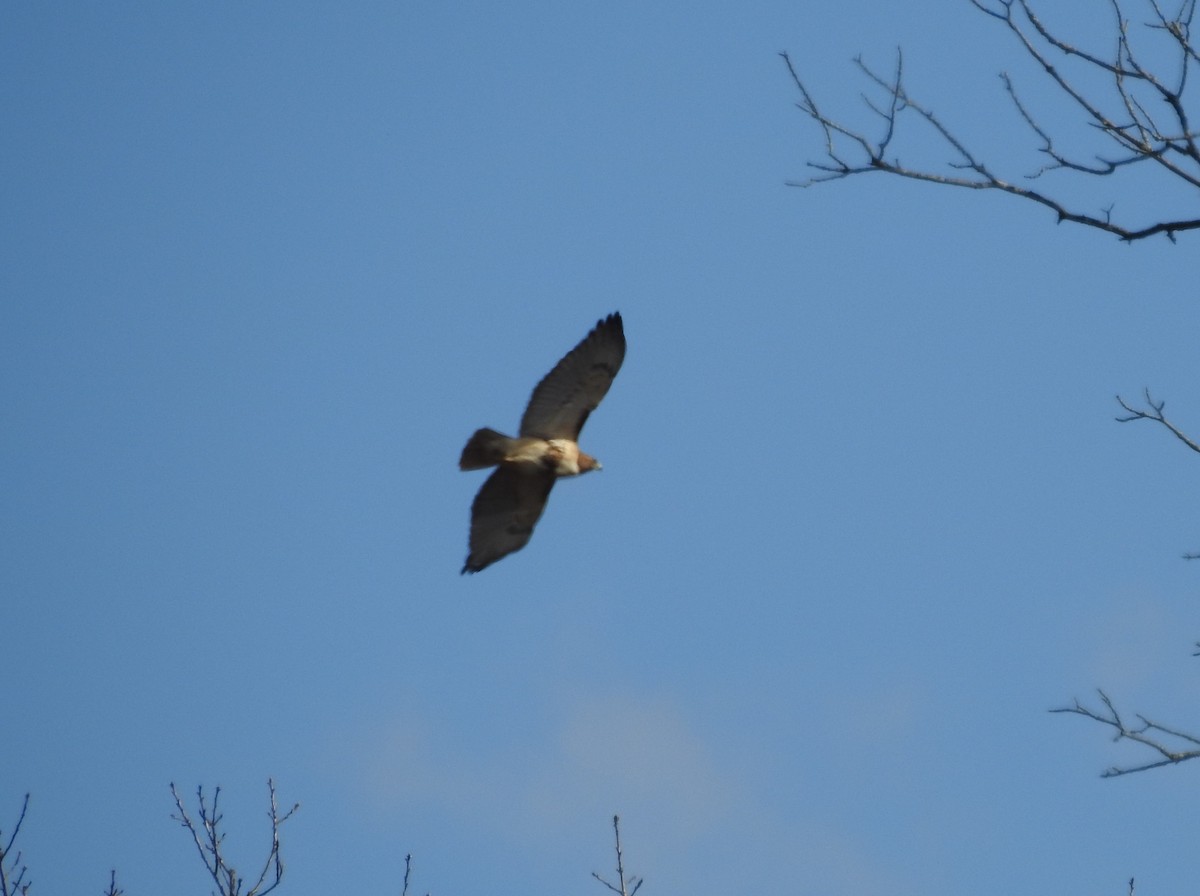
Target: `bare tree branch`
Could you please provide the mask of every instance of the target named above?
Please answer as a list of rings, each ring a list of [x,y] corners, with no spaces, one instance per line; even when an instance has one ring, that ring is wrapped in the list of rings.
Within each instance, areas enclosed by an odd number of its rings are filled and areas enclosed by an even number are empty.
[[[613,821],[618,878],[618,884],[610,883],[594,871],[591,875],[611,891],[621,896],[634,896],[643,883],[643,879],[636,877],[626,878],[623,863],[623,856],[620,839],[619,824],[619,816],[614,815]],[[633,889],[627,889],[630,885]]]
[[[1144,410],[1130,406],[1120,395],[1116,396],[1118,403],[1128,413],[1115,419],[1122,423],[1140,420],[1151,420],[1159,423],[1166,428],[1180,441],[1193,451],[1200,453],[1200,444],[1188,436],[1167,419],[1163,412],[1165,401],[1154,402],[1148,388],[1143,391],[1148,410]],[[1187,552],[1182,555],[1184,559],[1191,560],[1200,559],[1200,552]]]
[[[118,888],[116,884],[116,871],[114,869],[110,871],[110,883],[103,896],[124,896],[124,891]]]
[[[1102,777],[1114,777],[1180,763],[1200,756],[1200,737],[1154,722],[1138,713],[1136,725],[1130,725],[1122,717],[1104,690],[1097,690],[1104,710],[1092,709],[1075,700],[1072,706],[1052,709],[1051,712],[1076,714],[1113,728],[1115,742],[1124,739],[1141,744],[1157,754],[1157,760],[1127,767],[1113,766],[1102,773]],[[1166,418],[1164,413],[1165,401],[1155,401],[1147,387],[1144,391],[1146,409],[1132,406],[1119,395],[1115,397],[1125,414],[1115,419],[1122,423],[1144,420],[1155,421],[1166,428],[1190,449],[1200,453],[1200,444],[1189,437]],[[1196,559],[1200,554],[1184,554],[1185,559]],[[1200,641],[1194,645],[1200,649]],[[1131,879],[1130,890],[1134,887]]]
[[[1025,178],[1034,179],[1054,170],[1100,176],[1112,175],[1148,161],[1185,186],[1200,189],[1200,147],[1186,108],[1185,91],[1191,66],[1200,60],[1189,34],[1197,0],[1184,0],[1176,16],[1168,16],[1155,0],[1147,0],[1155,19],[1145,29],[1167,35],[1179,74],[1169,83],[1145,65],[1130,42],[1128,22],[1117,0],[1110,0],[1118,39],[1112,59],[1082,50],[1054,34],[1037,15],[1028,0],[968,0],[977,10],[1002,23],[1015,36],[1025,55],[1036,62],[1062,94],[1081,112],[1083,121],[1117,147],[1114,155],[1098,153],[1091,160],[1077,159],[1058,149],[1055,139],[1021,100],[1008,73],[1001,75],[1005,90],[1021,117],[1041,142],[1038,151],[1050,160]],[[859,58],[854,62],[884,95],[883,104],[864,96],[865,105],[882,121],[882,133],[876,138],[822,111],[788,53],[780,54],[799,93],[798,108],[821,128],[824,138],[824,159],[807,163],[817,174],[789,185],[802,187],[877,171],[926,182],[972,189],[998,190],[1052,209],[1059,221],[1076,223],[1111,233],[1129,242],[1163,233],[1174,242],[1177,233],[1200,228],[1200,217],[1163,220],[1140,228],[1114,222],[1109,209],[1093,214],[1073,208],[1046,192],[998,175],[933,112],[906,92],[900,53],[893,77],[881,78]],[[905,165],[889,150],[906,112],[932,129],[952,153],[947,172]],[[1076,61],[1109,77],[1117,98],[1110,109],[1081,90],[1056,64],[1053,57]],[[1161,120],[1148,110],[1151,97],[1167,109]]]
[[[0,830],[0,896],[24,896],[30,891],[31,881],[26,879],[27,867],[23,864],[20,851],[13,855],[14,846],[27,812],[31,794],[26,792],[18,818],[7,841]]]
[[[1103,690],[1097,690],[1104,707],[1103,711],[1092,710],[1075,700],[1072,706],[1050,709],[1051,713],[1070,713],[1080,715],[1111,727],[1114,731],[1114,741],[1125,739],[1144,745],[1160,756],[1159,760],[1138,765],[1125,767],[1113,766],[1103,772],[1101,777],[1109,778],[1180,763],[1200,756],[1200,738],[1156,723],[1139,714],[1137,727],[1131,727],[1124,721],[1108,696]],[[1180,741],[1188,749],[1174,749],[1166,743],[1165,738]]]
[[[410,876],[412,868],[412,853],[405,855],[405,868],[403,880],[403,886],[401,896],[408,896],[410,883]],[[424,896],[430,896],[427,892]]]
[[[405,855],[405,870],[403,880],[403,884],[401,896],[408,896],[409,883],[410,879],[412,854],[410,853]]]
[[[1116,396],[1117,401],[1128,414],[1115,418],[1119,422],[1131,422],[1137,420],[1153,420],[1163,425],[1178,439],[1193,451],[1200,453],[1200,445],[1180,430],[1176,426],[1166,419],[1163,413],[1165,401],[1155,402],[1152,398],[1148,387],[1143,393],[1149,410],[1143,410],[1132,407],[1119,395]]]
[[[170,816],[188,830],[207,870],[216,884],[218,896],[243,896],[242,891],[247,882],[226,859],[221,851],[225,836],[220,829],[222,817],[218,807],[221,788],[216,786],[210,803],[205,797],[202,786],[197,788],[199,823],[195,822],[188,813],[173,782],[170,788],[176,807],[176,813]],[[282,879],[284,869],[280,849],[279,829],[299,808],[299,803],[294,804],[283,816],[279,814],[273,779],[268,779],[269,801],[269,816],[271,823],[271,845],[262,870],[256,881],[245,892],[244,896],[264,896],[276,888]]]

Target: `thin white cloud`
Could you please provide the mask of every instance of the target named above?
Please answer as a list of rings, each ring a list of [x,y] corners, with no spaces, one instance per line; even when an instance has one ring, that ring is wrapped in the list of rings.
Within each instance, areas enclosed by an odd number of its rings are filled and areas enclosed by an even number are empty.
[[[688,827],[697,830],[717,817],[729,801],[734,786],[720,774],[703,739],[689,725],[682,712],[668,700],[631,695],[585,696],[565,703],[555,724],[542,731],[527,731],[506,749],[485,755],[455,744],[453,736],[412,711],[368,736],[365,764],[371,791],[385,800],[417,801],[475,817],[493,806],[510,821],[514,806],[543,821],[595,811],[604,814],[642,807],[661,817],[685,820]]]
[[[762,802],[734,758],[706,738],[675,702],[658,694],[611,693],[564,696],[547,728],[522,732],[501,749],[484,751],[455,741],[455,733],[409,711],[369,737],[362,766],[363,780],[379,810],[401,804],[407,814],[418,816],[431,810],[468,826],[501,833],[512,841],[544,847],[560,832],[602,829],[603,820],[620,813],[632,871],[642,874],[653,867],[656,882],[668,888],[722,890],[743,885],[770,890],[793,885],[830,893],[914,891],[889,876],[854,837],[832,820],[810,814],[786,818]],[[882,694],[861,712],[864,717],[883,717],[892,730],[911,714],[910,697],[902,690]],[[752,834],[736,854],[726,853],[737,832]],[[720,855],[716,866],[708,859]]]
[[[713,823],[729,803],[735,786],[730,776],[719,771],[708,746],[687,721],[681,710],[667,699],[630,695],[587,696],[568,705],[557,734],[551,762],[530,781],[526,796],[532,809],[549,818],[578,813],[580,805],[611,813],[615,810],[652,812],[655,817],[669,818],[693,833]]]

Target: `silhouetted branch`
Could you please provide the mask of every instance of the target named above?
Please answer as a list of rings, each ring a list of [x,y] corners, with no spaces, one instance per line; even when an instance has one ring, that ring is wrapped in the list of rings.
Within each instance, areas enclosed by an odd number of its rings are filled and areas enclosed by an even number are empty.
[[[1136,727],[1131,727],[1123,720],[1110,699],[1102,689],[1097,692],[1104,706],[1104,711],[1090,709],[1076,700],[1072,706],[1053,709],[1049,712],[1077,714],[1101,723],[1114,729],[1114,741],[1125,739],[1144,745],[1159,755],[1161,759],[1136,766],[1124,767],[1113,766],[1103,772],[1102,777],[1114,777],[1174,764],[1200,757],[1200,738],[1153,722],[1140,714],[1136,716],[1138,723]],[[1189,749],[1173,749],[1164,742],[1164,737],[1192,745]]]
[[[1154,402],[1148,388],[1143,391],[1148,410],[1144,410],[1130,406],[1120,395],[1116,396],[1118,402],[1124,410],[1129,413],[1125,416],[1120,416],[1115,419],[1122,423],[1140,420],[1151,420],[1159,423],[1169,430],[1174,436],[1192,450],[1200,453],[1200,444],[1185,434],[1166,418],[1163,412],[1165,401]],[[1200,559],[1200,552],[1187,552],[1182,555],[1184,559],[1189,560]]]
[[[623,856],[620,839],[619,824],[619,816],[614,815],[613,820],[615,839],[615,847],[617,862],[618,884],[614,885],[595,872],[591,872],[593,877],[619,896],[634,896],[643,882],[643,878],[633,877],[626,879],[623,863]],[[627,886],[633,887],[627,890]]]
[[[116,884],[116,872],[115,869],[110,871],[110,882],[109,886],[103,896],[124,896],[124,891],[118,888]]]
[[[225,858],[221,850],[226,835],[220,830],[221,814],[218,807],[221,788],[215,787],[210,805],[200,787],[196,788],[199,808],[199,825],[188,815],[180,795],[172,782],[170,789],[175,802],[177,813],[170,816],[189,831],[206,868],[216,884],[218,896],[243,896],[242,889],[247,882]],[[244,896],[264,896],[278,886],[283,876],[283,865],[280,850],[279,828],[299,809],[299,803],[294,804],[283,816],[279,814],[273,780],[268,778],[269,800],[269,816],[271,823],[271,844],[263,869],[255,882],[245,892]]]
[[[1104,177],[1148,161],[1189,187],[1200,188],[1200,149],[1184,100],[1190,66],[1200,60],[1189,34],[1197,0],[1184,0],[1174,18],[1166,15],[1155,0],[1148,0],[1155,19],[1144,27],[1167,35],[1180,73],[1170,84],[1143,64],[1128,40],[1128,23],[1117,0],[1111,0],[1117,36],[1116,48],[1111,58],[1083,51],[1049,31],[1026,0],[995,0],[994,6],[979,0],[969,0],[976,9],[1003,23],[1059,90],[1076,106],[1085,122],[1115,145],[1115,154],[1097,154],[1091,159],[1072,158],[1058,149],[1054,138],[1021,100],[1009,75],[1001,74],[1005,90],[1023,120],[1039,140],[1039,150],[1049,161],[1026,178],[1031,180],[1055,169]],[[822,111],[788,53],[780,54],[801,97],[797,106],[820,127],[824,138],[824,159],[806,163],[819,173],[788,185],[806,187],[863,173],[879,171],[921,181],[964,188],[997,190],[1043,205],[1054,212],[1058,220],[1086,225],[1132,241],[1163,233],[1174,242],[1177,232],[1200,229],[1200,218],[1165,220],[1138,229],[1113,222],[1109,210],[1091,214],[1073,209],[1047,192],[999,176],[930,109],[910,96],[904,86],[902,56],[898,53],[894,75],[883,78],[857,57],[855,64],[884,95],[882,104],[863,97],[867,106],[882,122],[881,136],[873,137]],[[933,130],[951,152],[946,173],[903,164],[888,150],[907,112]],[[1116,97],[1109,108],[1085,94],[1055,64],[1053,56],[1074,59],[1110,78]],[[1162,116],[1149,112],[1149,97],[1167,108]]]
[[[21,852],[13,853],[14,846],[27,812],[31,794],[25,793],[20,813],[11,833],[6,840],[0,830],[0,896],[24,896],[30,891],[31,881],[26,879],[28,869],[22,862]]]
[[[1118,402],[1129,415],[1116,417],[1116,421],[1124,423],[1139,420],[1152,420],[1163,425],[1178,439],[1193,451],[1200,453],[1200,445],[1181,431],[1173,424],[1164,417],[1163,410],[1165,406],[1165,401],[1154,402],[1148,389],[1143,392],[1149,410],[1143,410],[1130,406],[1120,395],[1116,396]]]
[[[407,896],[409,887],[411,868],[411,862],[412,858],[411,853],[405,855],[405,870],[403,879],[402,896]]]
[[[403,886],[401,896],[408,896],[410,881],[410,876],[412,868],[412,854],[406,854],[405,859],[405,870],[403,880]],[[427,892],[424,896],[430,896]]]

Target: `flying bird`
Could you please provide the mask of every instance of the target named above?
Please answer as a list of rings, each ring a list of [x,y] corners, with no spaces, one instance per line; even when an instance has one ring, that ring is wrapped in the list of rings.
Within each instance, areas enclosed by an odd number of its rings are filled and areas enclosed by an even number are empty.
[[[601,320],[579,344],[565,355],[534,389],[521,421],[516,439],[486,427],[475,432],[464,447],[458,466],[465,471],[496,466],[472,502],[469,552],[461,573],[475,573],[527,544],[557,478],[602,469],[599,461],[579,449],[578,438],[585,421],[605,396],[624,359],[626,345],[620,313],[614,313]]]

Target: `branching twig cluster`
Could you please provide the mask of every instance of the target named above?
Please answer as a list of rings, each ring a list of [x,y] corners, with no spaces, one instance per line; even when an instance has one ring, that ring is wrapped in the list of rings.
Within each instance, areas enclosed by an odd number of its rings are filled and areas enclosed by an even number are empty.
[[[1097,721],[1114,729],[1114,741],[1125,739],[1144,745],[1159,755],[1161,759],[1139,765],[1124,767],[1113,766],[1102,773],[1102,777],[1114,777],[1174,764],[1200,757],[1200,738],[1156,723],[1138,713],[1136,726],[1132,727],[1121,717],[1108,696],[1102,689],[1097,692],[1104,706],[1104,711],[1094,710],[1083,705],[1077,700],[1070,706],[1049,710],[1055,713],[1072,713]],[[1172,739],[1187,748],[1173,749],[1165,740]]]
[[[1166,419],[1163,413],[1165,401],[1155,402],[1152,398],[1150,391],[1146,388],[1144,395],[1149,410],[1143,410],[1132,407],[1119,395],[1115,396],[1118,402],[1128,414],[1115,418],[1119,422],[1129,422],[1137,420],[1153,420],[1163,425],[1177,438],[1193,451],[1200,453],[1200,444],[1189,437]]]
[[[116,872],[115,869],[110,871],[110,883],[103,896],[124,896],[124,891],[118,888],[116,882]]]
[[[26,793],[16,822],[7,840],[0,830],[0,896],[25,896],[30,890],[31,882],[27,878],[27,866],[23,865],[21,852],[12,853],[27,811],[31,794]]]
[[[634,896],[644,881],[640,877],[632,876],[627,879],[623,865],[623,856],[620,839],[619,822],[619,816],[614,815],[613,820],[615,839],[615,847],[617,863],[618,883],[614,884],[606,880],[597,873],[592,871],[593,877],[619,896]]]
[[[1113,155],[1098,153],[1088,160],[1074,159],[1059,149],[1051,132],[1041,125],[1020,98],[1008,74],[1001,74],[1004,87],[1021,116],[1040,142],[1039,150],[1049,161],[1026,178],[1032,180],[1053,169],[1103,177],[1149,161],[1191,188],[1200,188],[1200,145],[1184,101],[1190,69],[1200,58],[1189,34],[1197,0],[1183,0],[1176,15],[1165,14],[1158,0],[1147,0],[1153,17],[1144,27],[1167,36],[1179,71],[1169,81],[1144,64],[1129,42],[1129,22],[1117,0],[1110,0],[1118,38],[1111,58],[1083,51],[1056,36],[1044,25],[1027,0],[969,0],[976,9],[1003,23],[1062,93],[1078,108],[1084,121],[1116,147]],[[881,123],[881,134],[874,138],[823,112],[787,52],[782,55],[800,96],[798,107],[821,128],[824,138],[824,159],[807,164],[820,173],[791,185],[804,187],[857,174],[880,171],[922,181],[974,189],[996,189],[1051,208],[1058,219],[1100,229],[1129,242],[1162,233],[1173,241],[1179,231],[1200,229],[1200,218],[1173,219],[1134,229],[1113,221],[1109,210],[1091,214],[1071,209],[1047,192],[1000,177],[931,110],[910,96],[903,83],[903,56],[898,53],[894,72],[885,78],[858,57],[855,64],[882,93],[884,102],[863,99]],[[917,168],[901,163],[891,150],[903,114],[910,113],[930,127],[952,152],[948,173]],[[1114,99],[1103,102],[1090,98],[1055,66],[1056,57],[1076,60],[1106,76],[1114,90]]]
[[[210,803],[206,798],[202,787],[197,787],[198,823],[194,821],[185,808],[181,797],[173,783],[169,786],[176,805],[176,814],[170,816],[189,831],[208,872],[215,882],[219,896],[263,896],[277,887],[282,880],[283,866],[280,850],[280,828],[299,808],[299,803],[294,804],[284,815],[279,813],[273,780],[269,779],[269,815],[271,823],[271,845],[261,873],[251,886],[243,893],[247,880],[239,875],[234,866],[229,863],[222,851],[224,835],[220,828],[222,817],[218,807],[220,787],[215,788]]]
[[[1122,416],[1117,416],[1116,420],[1122,423],[1140,420],[1150,420],[1161,424],[1179,440],[1191,450],[1200,453],[1200,444],[1187,435],[1166,418],[1163,412],[1165,405],[1165,401],[1155,402],[1148,388],[1143,392],[1148,410],[1136,408],[1127,403],[1119,394],[1115,398],[1126,413]],[[1200,559],[1200,552],[1188,552],[1183,555],[1184,559],[1191,560]]]
[[[1114,766],[1103,772],[1102,777],[1114,777],[1180,763],[1200,756],[1200,738],[1155,722],[1140,714],[1136,716],[1137,723],[1132,726],[1126,722],[1102,689],[1097,692],[1104,708],[1100,711],[1090,708],[1075,700],[1072,706],[1054,709],[1050,712],[1076,714],[1108,726],[1114,730],[1114,740],[1127,740],[1144,745],[1159,756],[1157,760],[1127,767]],[[1164,416],[1165,401],[1154,401],[1150,392],[1147,388],[1144,393],[1146,409],[1134,407],[1118,395],[1117,400],[1125,414],[1116,418],[1119,423],[1141,420],[1152,420],[1162,425],[1192,450],[1200,453],[1200,445],[1180,430]],[[1196,559],[1200,554],[1184,554],[1187,559]],[[1134,883],[1130,880],[1130,892]]]

